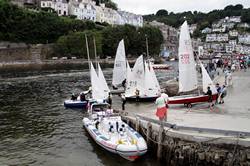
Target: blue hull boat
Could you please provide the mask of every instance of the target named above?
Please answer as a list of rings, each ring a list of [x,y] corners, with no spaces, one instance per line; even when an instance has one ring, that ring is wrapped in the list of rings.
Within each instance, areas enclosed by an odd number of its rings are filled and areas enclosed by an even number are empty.
[[[73,100],[65,100],[64,103],[64,107],[67,108],[75,108],[86,109],[87,107],[88,101],[86,100],[87,101]]]

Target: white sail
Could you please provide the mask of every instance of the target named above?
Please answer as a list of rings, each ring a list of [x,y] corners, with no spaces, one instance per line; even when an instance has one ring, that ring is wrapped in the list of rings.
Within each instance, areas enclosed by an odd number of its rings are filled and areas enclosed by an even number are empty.
[[[127,60],[126,64],[127,62],[126,71],[126,80],[128,78],[131,73],[132,72],[128,62]]]
[[[143,56],[141,55],[142,56],[138,57],[136,61],[132,71],[130,71],[132,72],[127,74],[127,84],[125,92],[125,96],[128,97],[133,96],[135,95],[135,91],[137,88],[140,92],[140,96],[143,92],[144,93],[145,88],[144,87],[144,67]]]
[[[159,90],[160,93],[161,90],[158,79],[157,79],[156,75],[152,66],[152,63],[149,63],[149,69],[152,75],[153,79],[155,83],[155,87]]]
[[[160,89],[158,81],[152,68],[151,69],[149,64],[145,62],[145,88],[144,95],[147,96],[151,96],[149,97],[156,96],[160,95]]]
[[[200,66],[202,70],[202,78],[203,92],[206,93],[207,91],[207,87],[209,86],[212,92],[212,94],[216,94],[217,92],[216,88],[208,73],[207,72],[202,63],[200,63]]]
[[[116,54],[114,65],[113,74],[112,85],[117,86],[122,83],[123,80],[126,79],[126,58],[125,51],[124,40],[122,39],[119,43]]]
[[[101,85],[103,91],[104,99],[108,97],[108,92],[109,94],[110,90],[108,86],[105,78],[99,63],[98,64],[98,73],[99,81]]]
[[[179,51],[178,55],[179,57],[179,92],[187,92],[196,89],[198,85],[196,68],[195,65],[194,56],[193,54],[192,43],[189,32],[189,30],[186,20],[181,27],[180,33],[179,44]]]
[[[98,76],[97,75],[97,74],[93,65],[91,61],[90,65],[91,67],[90,72],[91,80],[92,94],[92,98],[95,99],[104,99],[103,89]]]

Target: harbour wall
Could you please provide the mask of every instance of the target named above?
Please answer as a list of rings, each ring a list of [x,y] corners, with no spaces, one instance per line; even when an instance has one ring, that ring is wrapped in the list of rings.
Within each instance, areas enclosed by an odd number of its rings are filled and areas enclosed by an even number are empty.
[[[190,130],[186,131],[179,129],[175,125],[166,123],[164,127],[161,127],[160,122],[156,120],[144,119],[141,117],[128,116],[128,114],[122,111],[122,117],[125,122],[135,129],[146,139],[149,151],[151,153],[156,157],[167,165],[228,165],[226,166],[235,165],[250,165],[250,142],[244,139],[245,136],[238,133],[232,133],[232,136],[227,135],[227,133],[223,133],[228,136],[214,136],[217,134],[211,133],[207,133],[201,130],[197,132]],[[203,136],[200,135],[202,132]]]

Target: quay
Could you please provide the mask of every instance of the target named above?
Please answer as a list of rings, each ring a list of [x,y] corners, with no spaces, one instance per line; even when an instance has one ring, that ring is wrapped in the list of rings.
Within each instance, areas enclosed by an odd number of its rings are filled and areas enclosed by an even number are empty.
[[[217,104],[212,112],[208,109],[208,103],[194,105],[190,110],[181,105],[175,106],[170,106],[168,113],[167,122],[160,123],[155,114],[156,109],[154,104],[137,105],[140,107],[145,107],[145,109],[137,109],[141,111],[130,110],[129,105],[127,105],[126,111],[122,111],[120,112],[124,121],[141,133],[147,141],[150,152],[167,164],[174,165],[250,165],[250,104],[249,100],[250,96],[250,72],[239,71],[233,74],[233,85],[228,87],[228,95],[226,96],[224,104]],[[214,80],[222,85],[224,81],[224,77],[221,76]]]

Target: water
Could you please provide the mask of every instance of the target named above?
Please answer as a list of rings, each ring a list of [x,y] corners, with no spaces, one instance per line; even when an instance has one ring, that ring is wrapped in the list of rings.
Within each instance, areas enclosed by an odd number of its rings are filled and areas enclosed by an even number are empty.
[[[63,101],[70,96],[71,92],[79,92],[87,89],[90,85],[89,73],[86,69],[85,71],[70,71],[61,73],[51,72],[8,74],[2,75],[0,82],[0,165],[56,165],[60,166],[67,165],[96,166],[94,165],[117,166],[144,165],[148,166],[153,165],[161,165],[157,160],[152,157],[152,154],[148,153],[135,162],[130,162],[116,155],[110,153],[98,146],[90,137],[82,125],[81,119],[87,114],[82,110],[77,110],[65,109],[63,106]],[[105,69],[104,74],[108,82],[111,83],[111,77],[112,69]],[[114,95],[113,103],[115,107],[121,107],[120,99]],[[158,76],[160,80],[168,79],[162,71]],[[131,105],[132,110],[143,109],[141,106]]]

